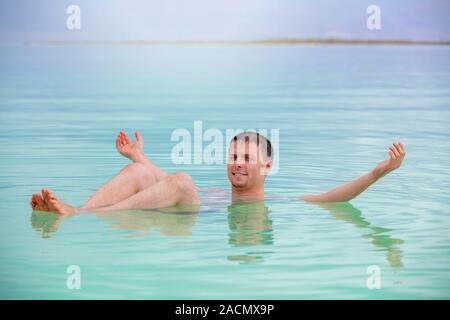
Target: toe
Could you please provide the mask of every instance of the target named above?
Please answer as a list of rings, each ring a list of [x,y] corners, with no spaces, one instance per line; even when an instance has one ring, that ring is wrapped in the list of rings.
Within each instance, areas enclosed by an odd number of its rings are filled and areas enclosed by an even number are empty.
[[[51,199],[56,199],[56,198],[53,192],[49,190],[48,191],[48,198]]]
[[[45,201],[48,201],[48,190],[47,188],[43,188],[41,191],[42,196]]]
[[[37,194],[33,194],[31,199],[30,204],[33,209],[35,209],[38,203],[39,197],[39,195]]]
[[[48,206],[46,202],[43,200],[45,199],[39,198],[37,202],[37,206],[36,207],[40,210],[48,211]]]
[[[57,199],[54,193],[50,190],[46,188],[44,189],[43,190],[43,196],[45,197],[43,197],[46,202],[47,202],[53,199]]]

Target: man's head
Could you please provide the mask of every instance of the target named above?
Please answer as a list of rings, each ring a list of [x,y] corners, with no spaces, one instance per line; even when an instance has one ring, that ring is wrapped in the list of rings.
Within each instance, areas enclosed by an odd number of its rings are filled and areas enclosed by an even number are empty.
[[[232,186],[234,191],[246,193],[258,192],[264,190],[264,181],[272,166],[272,146],[269,140],[265,137],[255,132],[242,132],[234,137],[230,142],[229,153],[227,168],[228,177]]]

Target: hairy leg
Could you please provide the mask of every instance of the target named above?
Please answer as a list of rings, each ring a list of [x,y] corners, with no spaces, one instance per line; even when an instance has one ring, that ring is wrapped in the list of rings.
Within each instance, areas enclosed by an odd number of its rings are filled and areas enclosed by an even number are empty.
[[[134,160],[133,159],[134,163],[139,163],[145,166],[148,170],[152,172],[156,180],[156,181],[160,181],[168,176],[169,174],[163,170],[158,167],[152,162],[143,154],[139,154]]]
[[[137,143],[133,143],[126,135],[122,130],[116,140],[116,148],[122,154],[134,162],[123,169],[113,178],[106,183],[97,190],[80,209],[106,207],[122,201],[144,189],[163,180],[169,176],[168,173],[158,167],[145,157],[142,148],[143,144],[143,140],[139,132],[136,132]],[[62,206],[69,208],[75,208],[57,200],[53,193],[47,189],[43,189],[41,194],[33,194],[30,204],[33,210],[55,211],[50,202],[57,202]]]
[[[102,186],[97,190],[81,208],[81,209],[88,208],[92,208],[109,206],[128,198],[138,192],[158,182],[157,179],[152,171],[142,164],[138,163],[132,163],[121,170],[117,175]]]
[[[189,175],[180,172],[168,176],[162,180],[142,190],[119,202],[112,205],[101,207],[88,207],[76,208],[64,203],[57,199],[53,192],[44,188],[42,192],[44,199],[48,205],[50,211],[62,214],[70,214],[82,211],[91,211],[96,212],[135,209],[147,209],[168,207],[176,205],[193,205],[200,204],[200,200],[197,191],[197,189]]]
[[[179,172],[169,175],[160,181],[122,201],[110,206],[106,206],[101,208],[85,208],[82,210],[89,210],[98,212],[103,211],[112,211],[134,209],[147,209],[160,208],[178,205],[189,205],[200,204],[200,199],[198,195],[197,189],[190,176],[185,173]]]

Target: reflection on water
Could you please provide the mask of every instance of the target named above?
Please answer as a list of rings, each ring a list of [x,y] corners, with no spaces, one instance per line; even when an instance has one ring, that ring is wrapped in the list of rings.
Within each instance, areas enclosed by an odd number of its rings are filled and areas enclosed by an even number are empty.
[[[30,220],[32,228],[41,233],[42,238],[50,238],[52,233],[57,231],[61,223],[67,216],[58,215],[52,212],[40,211],[32,211],[32,215]]]
[[[190,236],[192,227],[194,226],[197,220],[197,214],[193,213],[179,212],[175,211],[169,212],[163,212],[155,210],[127,210],[129,211],[115,212],[103,212],[97,215],[98,218],[110,222],[110,226],[115,229],[134,231],[133,237],[140,237],[148,235],[153,230],[157,229],[163,236]]]
[[[256,202],[254,203],[245,203],[235,204],[228,206],[229,243],[234,246],[243,246],[272,245],[274,241],[273,235],[272,222],[269,216],[269,209],[265,206],[264,202]],[[228,256],[228,260],[233,261],[237,261],[241,263],[247,263],[262,262],[265,256],[272,252],[248,252],[244,254]]]
[[[182,208],[174,208],[159,210],[132,210],[112,212],[104,212],[96,214],[97,218],[104,220],[110,223],[110,228],[131,231],[134,233],[129,237],[140,237],[148,235],[153,230],[157,229],[162,235],[169,236],[187,236],[191,235],[191,230],[197,220],[197,214],[190,210],[187,212]],[[33,211],[31,219],[31,223],[33,228],[41,233],[43,238],[50,238],[52,233],[56,232],[62,221],[72,216],[59,215],[51,212]]]
[[[228,207],[229,239],[229,243],[234,246],[245,246],[272,245],[274,241],[273,232],[272,221],[269,216],[269,210],[263,202],[255,203],[235,204]],[[364,234],[363,238],[370,240],[374,247],[378,250],[385,251],[388,263],[393,267],[403,267],[402,257],[403,253],[399,246],[405,242],[388,234],[393,230],[386,228],[375,226],[368,222],[362,215],[361,211],[348,202],[341,203],[318,203],[317,205],[331,213],[332,217],[338,220],[346,222],[369,231],[369,233]],[[241,263],[263,262],[264,258],[269,252],[247,252],[246,254],[229,256],[229,261],[237,261]]]
[[[361,211],[348,202],[343,202],[341,203],[317,203],[320,207],[330,212],[333,218],[352,224],[359,228],[362,228],[369,231],[369,233],[363,235],[363,238],[369,239],[377,250],[385,251],[388,262],[393,267],[403,267],[402,259],[403,253],[399,246],[405,242],[402,239],[394,238],[388,233],[393,230],[375,226],[368,222],[362,215]]]
[[[190,236],[198,216],[192,208],[187,209],[176,207],[159,210],[132,210],[117,212],[104,212],[96,214],[97,218],[108,222],[111,228],[131,231],[134,233],[129,237],[139,237],[148,235],[151,231],[157,229],[163,236]],[[229,244],[235,247],[252,247],[273,245],[274,239],[272,221],[269,216],[269,209],[264,202],[255,202],[253,203],[245,203],[233,204],[227,207],[229,228],[228,239]],[[362,215],[361,211],[348,202],[341,203],[318,203],[317,205],[331,213],[332,217],[368,231],[362,237],[369,240],[377,250],[385,251],[387,260],[392,267],[403,267],[402,259],[403,253],[399,246],[405,242],[390,235],[391,229],[375,226],[368,222]],[[43,238],[50,238],[52,233],[56,232],[63,220],[73,217],[55,214],[50,212],[34,211],[31,217],[31,224],[34,229],[40,232]],[[250,250],[244,254],[227,256],[228,260],[243,263],[249,263],[262,262],[266,256],[273,252],[269,251]]]

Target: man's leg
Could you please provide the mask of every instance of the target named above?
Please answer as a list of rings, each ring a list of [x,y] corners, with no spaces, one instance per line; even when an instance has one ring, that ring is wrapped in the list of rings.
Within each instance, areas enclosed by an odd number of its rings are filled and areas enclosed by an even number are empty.
[[[46,189],[43,190],[45,200],[48,206],[51,211],[63,214],[69,214],[84,211],[92,211],[96,212],[124,210],[131,209],[147,209],[160,208],[178,205],[187,205],[200,204],[200,199],[198,195],[197,189],[189,175],[185,173],[179,172],[168,176],[160,181],[146,188],[115,204],[102,207],[90,207],[84,206],[80,208],[76,208],[69,205],[65,204],[57,199],[52,192]]]
[[[117,175],[102,186],[97,190],[81,208],[92,208],[109,206],[121,201],[142,190],[158,182],[158,180],[153,172],[147,167],[139,163],[132,163],[121,170]],[[41,194],[33,194],[30,204],[33,210],[52,211],[47,204],[51,198],[48,189],[43,189]]]
[[[112,179],[99,188],[80,209],[102,207],[110,206],[125,199],[138,192],[162,180],[168,176],[167,172],[159,168],[146,158],[142,151],[143,140],[139,132],[136,132],[137,141],[134,145],[122,130],[115,142],[120,153],[132,160],[134,163],[127,166]],[[33,194],[30,204],[33,210],[51,211],[47,204],[50,198],[48,190],[43,189],[41,194]]]
[[[138,192],[158,182],[156,175],[147,167],[145,165],[138,163],[133,163],[123,168],[117,175],[98,189],[80,209],[89,208],[93,208],[109,206],[128,198]]]
[[[99,208],[93,208],[93,211],[112,211],[132,209],[150,209],[167,207],[177,205],[189,205],[200,204],[200,199],[196,187],[191,178],[188,174],[181,172],[169,175],[160,181],[122,201],[110,206]],[[88,210],[91,208],[85,208],[82,210]]]

